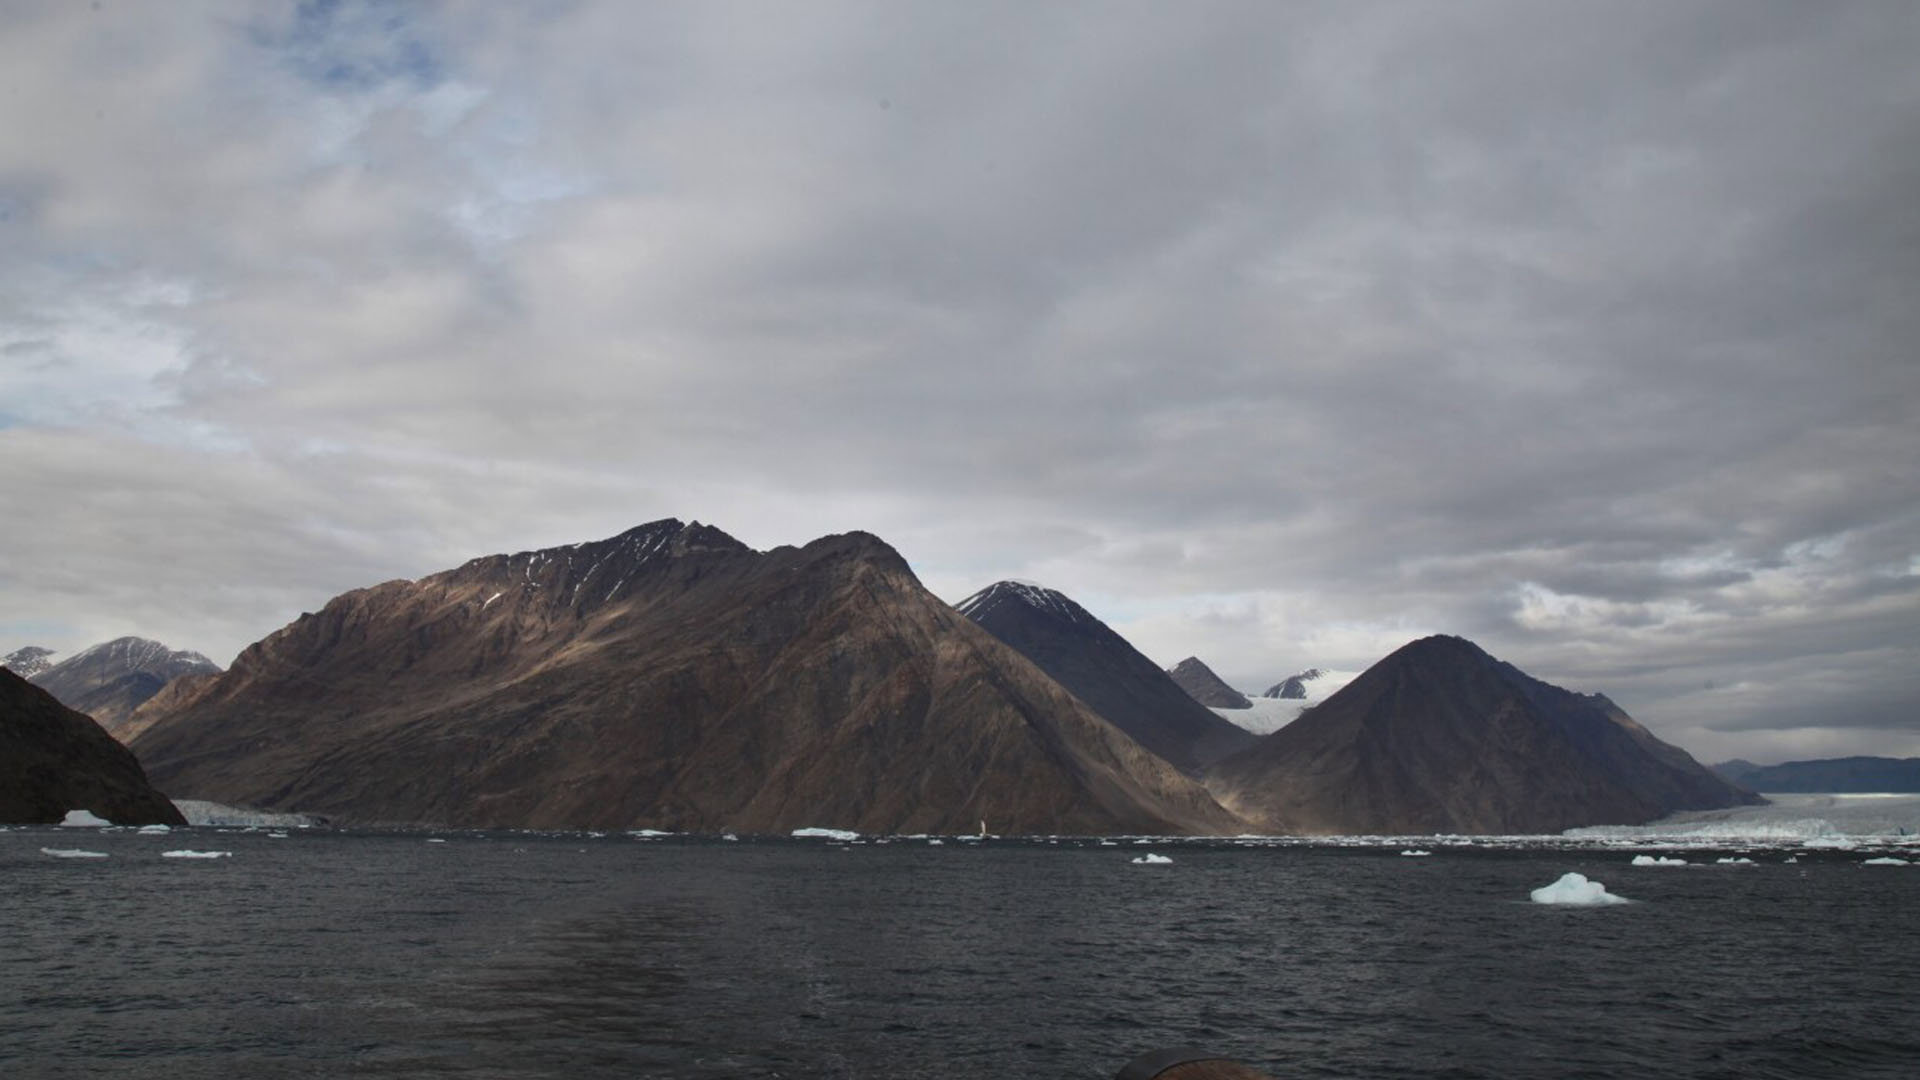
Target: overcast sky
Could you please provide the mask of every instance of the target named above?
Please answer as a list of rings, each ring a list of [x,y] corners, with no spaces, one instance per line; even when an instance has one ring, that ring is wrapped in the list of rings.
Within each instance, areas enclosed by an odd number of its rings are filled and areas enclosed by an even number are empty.
[[[760,548],[858,528],[880,534],[948,601],[1002,577],[1032,578],[1070,593],[1164,665],[1194,653],[1249,690],[1310,665],[1359,668],[1426,632],[1457,632],[1553,683],[1604,693],[1705,760],[1920,752],[1920,11],[1915,3],[984,3],[175,4],[0,1],[0,652],[35,643],[65,651],[130,632],[229,661],[239,649],[345,589],[445,569],[475,555],[599,538],[666,515],[711,522]]]

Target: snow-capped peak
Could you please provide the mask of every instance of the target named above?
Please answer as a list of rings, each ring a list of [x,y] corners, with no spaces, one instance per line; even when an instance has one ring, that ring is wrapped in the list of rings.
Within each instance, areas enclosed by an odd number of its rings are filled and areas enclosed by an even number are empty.
[[[977,620],[995,607],[1005,603],[1018,603],[1072,622],[1086,621],[1091,618],[1081,607],[1064,594],[1034,582],[1009,579],[998,582],[979,591],[956,606],[961,614]]]

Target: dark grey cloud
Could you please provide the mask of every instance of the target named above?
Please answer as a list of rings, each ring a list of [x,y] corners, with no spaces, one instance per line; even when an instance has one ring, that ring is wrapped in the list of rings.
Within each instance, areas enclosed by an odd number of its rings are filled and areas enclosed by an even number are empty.
[[[763,547],[854,527],[886,535],[951,600],[998,576],[1036,577],[1074,593],[1167,663],[1191,653],[1255,688],[1308,664],[1358,668],[1419,632],[1463,632],[1541,676],[1613,695],[1651,726],[1710,757],[1853,749],[1920,754],[1920,364],[1920,238],[1909,203],[1920,177],[1920,18],[1908,4],[1741,4],[573,5],[551,10],[353,3],[209,9],[187,20],[137,6],[0,6],[0,493],[33,511],[0,523],[0,635],[70,648],[123,631],[226,654],[338,591],[496,551],[591,538],[664,514],[712,520]]]

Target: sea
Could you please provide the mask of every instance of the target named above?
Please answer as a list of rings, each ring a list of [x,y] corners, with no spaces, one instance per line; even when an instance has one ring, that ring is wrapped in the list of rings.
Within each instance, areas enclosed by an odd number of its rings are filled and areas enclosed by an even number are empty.
[[[1149,838],[705,837],[625,833],[410,832],[207,827],[154,831],[16,826],[0,837],[0,1078],[44,1078],[1101,1078],[1154,1048],[1187,1045],[1241,1061],[1279,1078],[1901,1078],[1920,1077],[1920,846],[1699,838],[1320,841]],[[1575,872],[1629,902],[1594,907],[1534,903],[1530,894]],[[1634,866],[1636,855],[1685,865]]]

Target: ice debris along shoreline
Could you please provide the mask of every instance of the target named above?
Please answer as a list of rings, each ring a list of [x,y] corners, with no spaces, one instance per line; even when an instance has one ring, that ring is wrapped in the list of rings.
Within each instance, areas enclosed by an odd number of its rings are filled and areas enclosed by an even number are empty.
[[[821,838],[833,840],[848,841],[859,839],[859,832],[838,829],[814,827],[808,827],[793,830],[790,835],[795,838]]]
[[[231,806],[200,800],[175,799],[173,804],[191,826],[306,828],[326,824],[323,819],[304,814],[271,812]]]
[[[1568,872],[1552,884],[1532,890],[1529,898],[1537,904],[1576,906],[1603,906],[1631,903],[1628,899],[1608,892],[1601,882],[1591,880],[1576,872]]]

